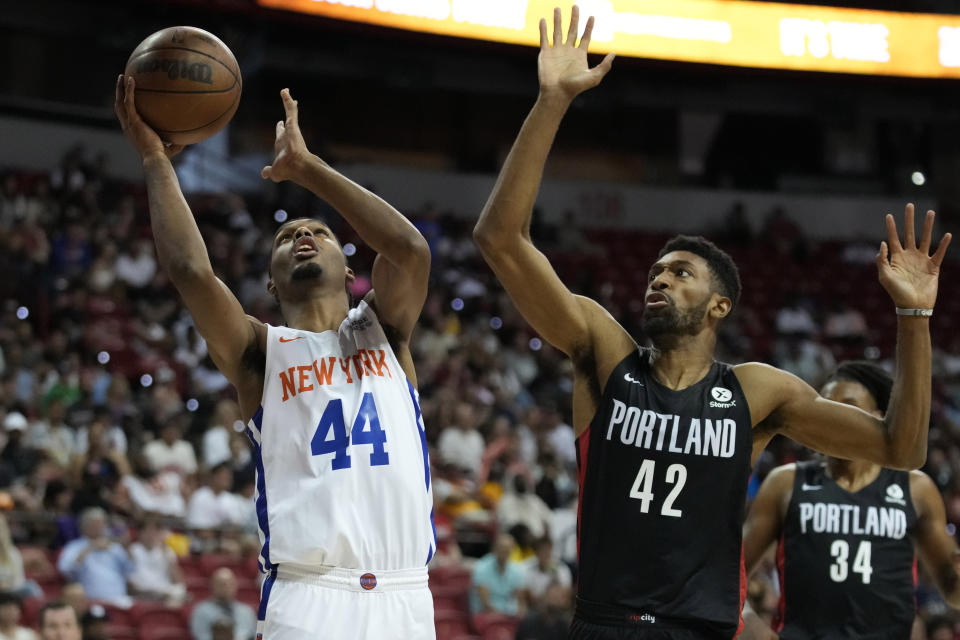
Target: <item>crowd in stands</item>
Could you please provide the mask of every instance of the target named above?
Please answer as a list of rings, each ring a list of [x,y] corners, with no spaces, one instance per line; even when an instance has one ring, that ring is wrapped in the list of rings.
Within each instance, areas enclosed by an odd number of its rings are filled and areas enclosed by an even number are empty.
[[[7,170],[0,188],[0,509],[0,640],[33,638],[253,640],[257,604],[257,524],[252,502],[255,463],[231,386],[215,367],[175,291],[155,259],[142,186],[109,179],[103,159],[76,148],[48,173]],[[430,292],[412,344],[431,456],[438,550],[430,566],[439,638],[565,638],[576,581],[576,452],[570,418],[571,364],[531,332],[479,258],[470,236],[473,220],[444,213],[427,204],[409,214],[430,244],[433,256]],[[892,358],[892,309],[873,314],[885,295],[852,244],[821,245],[805,239],[784,211],[772,211],[766,226],[753,232],[739,213],[713,235],[739,262],[745,283],[744,302],[723,331],[718,355],[729,362],[764,359],[819,385],[838,360],[850,357]],[[321,216],[335,230],[358,277],[351,287],[356,299],[367,291],[372,254],[326,206],[284,186],[270,195],[246,199],[234,194],[195,196],[190,201],[216,271],[250,314],[277,326],[283,320],[265,285],[273,230],[287,216]],[[666,235],[547,225],[538,219],[532,232],[574,291],[595,297],[642,341],[639,322],[647,269]],[[960,519],[960,344],[937,338],[937,383],[927,469],[943,492],[951,527]],[[960,632],[959,621],[922,577],[917,600],[933,639]],[[799,447],[778,438],[758,462],[752,488],[774,465],[810,455]],[[750,583],[749,595],[757,611],[770,617],[776,604],[776,583],[763,575]],[[855,298],[840,294],[845,289],[872,292]]]

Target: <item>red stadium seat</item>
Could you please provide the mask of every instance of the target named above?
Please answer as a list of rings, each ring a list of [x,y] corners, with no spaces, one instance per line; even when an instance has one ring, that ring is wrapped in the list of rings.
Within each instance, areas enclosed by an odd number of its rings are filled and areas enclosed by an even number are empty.
[[[514,640],[518,626],[518,622],[514,619],[495,621],[486,627],[482,635],[483,640]]]
[[[46,601],[42,598],[28,598],[23,600],[21,608],[22,613],[21,620],[25,626],[33,627],[37,621],[37,615]]]
[[[472,575],[470,571],[463,567],[455,565],[449,565],[431,569],[429,573],[430,583],[431,589],[438,587],[443,587],[458,588],[463,591],[468,589],[472,580]]]
[[[186,629],[178,627],[150,627],[144,628],[141,626],[139,640],[184,640],[189,637],[189,633]]]
[[[204,575],[211,576],[213,572],[222,567],[227,567],[233,570],[238,578],[249,577],[254,577],[255,573],[251,575],[251,566],[248,558],[237,558],[233,556],[220,554],[200,555],[200,564],[204,571]]]
[[[152,603],[138,603],[134,608],[134,615],[138,626],[142,631],[148,628],[176,628],[185,629],[187,626],[187,622],[181,610],[176,608],[170,608],[163,605],[155,605]]]
[[[187,556],[180,558],[179,565],[185,577],[199,577],[209,581],[210,576],[209,576],[201,562],[201,556]]]
[[[439,609],[435,609],[434,616],[437,636],[437,640],[449,640],[469,633],[468,617],[461,610]]]
[[[457,586],[434,586],[431,588],[435,609],[456,610],[465,612],[467,610],[468,598],[468,590]]]
[[[22,557],[24,570],[26,577],[40,582],[51,577],[55,577],[59,580],[59,574],[56,568],[56,557],[55,553],[48,549],[38,546],[25,545],[17,547]]]
[[[136,628],[124,625],[117,625],[112,623],[107,627],[108,631],[108,637],[112,640],[139,640],[140,636]]]
[[[474,630],[480,635],[484,635],[488,629],[508,626],[512,625],[515,629],[517,622],[515,617],[499,613],[479,613],[474,615],[472,621]]]
[[[128,608],[121,608],[111,604],[101,603],[107,612],[111,626],[115,625],[119,627],[137,627],[137,620],[132,609]]]
[[[255,610],[258,608],[260,600],[260,590],[258,586],[253,585],[239,587],[236,596],[236,600],[242,603],[247,604]]]

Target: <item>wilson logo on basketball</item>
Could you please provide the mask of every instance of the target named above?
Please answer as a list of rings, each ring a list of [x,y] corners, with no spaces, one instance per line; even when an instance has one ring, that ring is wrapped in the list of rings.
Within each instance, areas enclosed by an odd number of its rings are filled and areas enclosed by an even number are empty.
[[[146,59],[137,64],[136,73],[165,72],[171,80],[180,79],[188,79],[195,82],[201,82],[207,84],[213,84],[212,73],[212,67],[208,64],[196,62],[190,63],[181,60],[165,59]]]
[[[364,573],[360,578],[360,584],[362,588],[366,590],[370,590],[374,589],[377,585],[377,580],[375,575],[371,573]]]

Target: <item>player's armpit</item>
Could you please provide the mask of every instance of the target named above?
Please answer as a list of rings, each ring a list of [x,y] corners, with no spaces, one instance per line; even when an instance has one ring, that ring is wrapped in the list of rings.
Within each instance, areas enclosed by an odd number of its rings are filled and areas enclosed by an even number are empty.
[[[779,539],[796,472],[795,464],[788,464],[772,470],[761,485],[748,513],[743,529],[743,548],[745,568],[748,576],[752,573],[768,548]]]
[[[883,419],[852,406],[824,399],[808,384],[796,376],[782,370],[761,363],[745,363],[734,368],[746,396],[754,425],[790,438],[803,445],[831,456],[848,459],[863,459],[889,468],[910,469],[915,467],[915,443],[909,442],[907,448],[897,441]]]
[[[960,608],[960,577],[957,566],[960,561],[960,552],[953,537],[948,533],[943,499],[932,480],[924,472],[914,471],[910,475],[910,491],[917,517],[915,537],[918,554],[929,572],[934,578],[942,597],[954,608]]]

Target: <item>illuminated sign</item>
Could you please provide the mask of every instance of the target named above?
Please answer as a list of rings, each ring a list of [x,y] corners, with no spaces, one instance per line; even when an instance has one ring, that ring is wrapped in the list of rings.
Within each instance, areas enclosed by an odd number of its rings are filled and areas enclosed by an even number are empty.
[[[618,55],[737,66],[916,77],[960,77],[960,16],[908,13],[732,0],[581,0],[581,16],[594,15],[597,19],[590,51],[598,53],[616,51]],[[436,34],[534,46],[539,46],[538,18],[551,16],[558,0],[257,0],[260,5],[353,21]],[[567,19],[570,4],[563,10]]]

